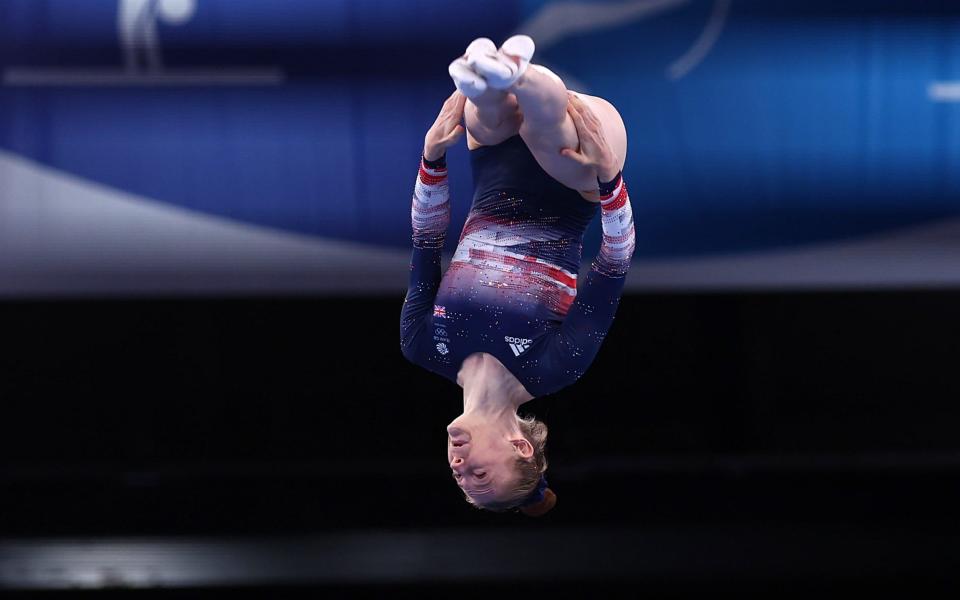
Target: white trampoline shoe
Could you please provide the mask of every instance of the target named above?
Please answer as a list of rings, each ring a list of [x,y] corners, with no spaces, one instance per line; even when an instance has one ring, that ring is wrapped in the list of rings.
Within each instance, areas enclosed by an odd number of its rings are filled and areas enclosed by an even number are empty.
[[[491,53],[487,51],[474,53],[466,58],[468,66],[483,78],[490,87],[500,90],[508,89],[524,74],[535,52],[535,44],[530,36],[522,35],[515,35],[505,41],[498,51]]]
[[[448,71],[458,90],[468,98],[475,98],[482,94],[488,87],[487,81],[470,66],[470,61],[476,56],[495,56],[497,51],[496,47],[493,41],[487,38],[477,38],[469,44],[463,56],[456,59],[448,66]]]

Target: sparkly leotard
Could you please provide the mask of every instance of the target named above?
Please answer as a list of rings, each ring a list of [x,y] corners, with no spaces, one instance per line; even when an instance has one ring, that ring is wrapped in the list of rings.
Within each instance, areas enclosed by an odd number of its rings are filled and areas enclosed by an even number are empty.
[[[601,250],[578,294],[577,279],[584,231],[599,208],[552,178],[538,165],[519,135],[494,146],[485,146],[470,152],[475,187],[471,209],[448,269],[441,279],[440,254],[449,213],[445,168],[421,167],[413,204],[414,240],[410,285],[401,316],[401,347],[408,360],[454,381],[465,357],[480,351],[495,356],[534,397],[553,393],[577,380],[592,362],[613,320],[629,262],[609,260],[609,254]],[[628,224],[632,251],[632,214]],[[617,241],[605,235],[604,244]],[[622,200],[628,203],[623,185]]]

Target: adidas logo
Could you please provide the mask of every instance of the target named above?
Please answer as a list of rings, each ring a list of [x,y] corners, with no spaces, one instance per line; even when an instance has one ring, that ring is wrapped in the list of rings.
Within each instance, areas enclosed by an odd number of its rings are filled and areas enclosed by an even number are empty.
[[[515,356],[519,356],[529,348],[532,343],[532,340],[523,338],[517,338],[510,336],[505,336],[504,340],[508,343]]]

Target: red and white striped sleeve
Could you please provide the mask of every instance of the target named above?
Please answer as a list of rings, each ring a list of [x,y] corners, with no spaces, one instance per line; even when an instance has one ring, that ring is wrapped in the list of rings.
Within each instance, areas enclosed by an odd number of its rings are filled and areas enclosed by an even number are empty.
[[[591,267],[595,270],[610,277],[622,277],[627,273],[635,246],[635,237],[633,215],[627,187],[620,173],[612,182],[603,185],[601,191],[601,220],[603,235],[601,247]]]
[[[419,170],[414,189],[411,211],[411,218],[413,233],[413,244],[415,248],[426,249],[438,249],[443,247],[447,228],[450,221],[450,213],[449,188],[445,160],[431,161],[421,158]]]

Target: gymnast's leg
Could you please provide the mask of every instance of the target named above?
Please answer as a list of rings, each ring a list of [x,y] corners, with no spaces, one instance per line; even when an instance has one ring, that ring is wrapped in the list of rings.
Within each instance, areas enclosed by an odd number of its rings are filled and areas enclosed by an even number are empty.
[[[507,90],[496,89],[487,85],[486,80],[476,73],[469,63],[477,54],[495,55],[497,51],[495,44],[487,38],[478,38],[468,46],[463,56],[453,61],[449,67],[449,72],[457,87],[467,98],[464,110],[464,120],[468,135],[468,144],[471,150],[486,145],[496,145],[518,133],[522,119],[516,97]]]
[[[534,52],[533,40],[526,36],[514,36],[506,41],[495,56],[481,50],[468,58],[468,62],[475,72],[483,76],[489,87],[511,93],[516,99],[522,118],[519,132],[536,160],[546,172],[566,186],[582,192],[596,191],[596,173],[559,153],[562,148],[578,149],[579,141],[576,128],[567,110],[567,89],[562,80],[551,71],[540,65],[528,64]],[[615,108],[604,99],[584,94],[577,94],[599,118],[603,126],[605,136],[621,160],[621,168],[626,155],[626,134],[623,122]]]
[[[472,149],[481,145],[496,145],[518,133],[521,127],[522,117],[516,97],[511,93],[504,91],[488,88],[479,96],[468,100],[465,106],[464,117],[467,130],[473,140],[470,145]]]

